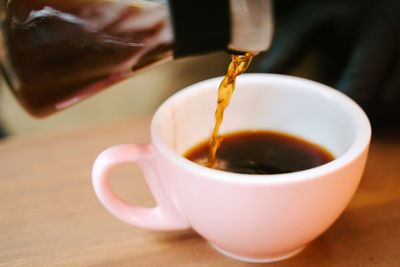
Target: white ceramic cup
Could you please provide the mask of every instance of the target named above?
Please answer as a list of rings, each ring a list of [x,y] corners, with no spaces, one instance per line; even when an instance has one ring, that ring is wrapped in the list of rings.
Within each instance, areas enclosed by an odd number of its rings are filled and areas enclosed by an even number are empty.
[[[220,252],[236,259],[259,262],[279,260],[292,256],[330,227],[346,207],[358,186],[366,162],[371,133],[369,121],[360,107],[349,98],[336,90],[312,81],[288,76],[267,74],[244,74],[237,78],[236,88],[225,114],[220,133],[258,129],[278,131],[295,135],[325,147],[337,158],[333,161],[318,167],[293,173],[270,175],[247,175],[214,170],[196,164],[180,156],[187,150],[210,136],[213,127],[217,96],[217,89],[222,78],[217,78],[200,82],[178,92],[163,103],[154,115],[151,126],[151,144],[128,144],[111,147],[100,154],[93,167],[93,182],[95,191],[102,204],[115,216],[126,222],[140,227],[162,230],[170,230],[192,228]],[[157,203],[155,208],[147,208],[126,203],[113,194],[107,182],[110,171],[119,164],[130,162],[140,166]]]

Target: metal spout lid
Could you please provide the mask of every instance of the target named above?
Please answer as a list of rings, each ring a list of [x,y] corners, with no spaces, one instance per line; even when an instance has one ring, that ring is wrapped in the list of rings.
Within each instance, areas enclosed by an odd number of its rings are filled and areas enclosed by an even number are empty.
[[[201,0],[197,1],[179,0],[168,0],[174,35],[174,57],[177,58],[208,53],[220,50],[233,50],[241,52],[251,51],[256,54],[261,51],[268,49],[271,43],[273,28],[272,7],[271,0]]]
[[[250,51],[254,53],[267,50],[271,44],[273,32],[273,16],[271,0],[230,0],[231,24],[231,37],[228,45],[228,49],[239,51]]]

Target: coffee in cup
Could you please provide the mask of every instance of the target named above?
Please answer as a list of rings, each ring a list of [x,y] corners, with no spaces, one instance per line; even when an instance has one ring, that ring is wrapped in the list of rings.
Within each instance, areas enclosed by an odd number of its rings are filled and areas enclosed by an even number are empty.
[[[267,131],[254,131],[248,131],[236,132],[219,136],[221,140],[220,145],[216,153],[216,162],[215,169],[237,173],[252,174],[277,174],[294,172],[316,167],[332,161],[334,157],[329,151],[318,145],[297,137],[283,133]],[[207,167],[210,144],[209,140],[205,140],[184,153],[184,157],[199,164]]]

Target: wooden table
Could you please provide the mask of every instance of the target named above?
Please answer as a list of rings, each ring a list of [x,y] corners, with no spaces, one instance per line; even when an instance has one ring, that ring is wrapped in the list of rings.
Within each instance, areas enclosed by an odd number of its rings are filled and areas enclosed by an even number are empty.
[[[242,266],[251,265],[230,259],[214,251],[207,242],[192,231],[165,232],[149,231],[127,225],[109,214],[98,201],[93,191],[91,181],[91,167],[96,156],[104,149],[114,144],[149,141],[149,118],[143,118],[105,126],[48,136],[5,138],[0,145],[0,266],[184,266]],[[268,266],[400,266],[400,130],[391,133],[374,136],[365,173],[358,191],[347,209],[330,229],[307,247],[302,253],[288,260],[272,264]],[[115,191],[125,200],[145,205],[155,204],[137,167],[124,164],[112,173],[110,182]]]

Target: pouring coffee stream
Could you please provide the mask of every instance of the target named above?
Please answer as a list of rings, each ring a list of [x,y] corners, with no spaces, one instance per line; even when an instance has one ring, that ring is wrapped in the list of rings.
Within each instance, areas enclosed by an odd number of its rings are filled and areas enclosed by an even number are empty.
[[[243,55],[232,55],[232,61],[229,66],[226,74],[218,89],[218,97],[217,108],[215,114],[215,124],[214,129],[212,135],[210,139],[210,146],[207,163],[207,167],[211,168],[215,168],[217,163],[216,154],[221,141],[221,138],[217,135],[219,135],[219,130],[222,122],[225,109],[229,105],[231,97],[235,89],[235,85],[236,77],[246,71],[254,55],[250,52],[248,52]]]

